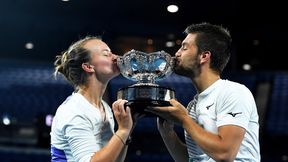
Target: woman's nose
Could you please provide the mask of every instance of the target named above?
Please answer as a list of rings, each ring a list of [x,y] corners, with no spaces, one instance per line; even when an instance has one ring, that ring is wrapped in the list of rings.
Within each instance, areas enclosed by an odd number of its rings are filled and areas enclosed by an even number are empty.
[[[113,59],[117,59],[118,57],[119,56],[113,53],[110,53],[113,55],[111,55]]]
[[[120,57],[121,56],[114,54],[112,54],[112,60],[117,60],[119,56]]]

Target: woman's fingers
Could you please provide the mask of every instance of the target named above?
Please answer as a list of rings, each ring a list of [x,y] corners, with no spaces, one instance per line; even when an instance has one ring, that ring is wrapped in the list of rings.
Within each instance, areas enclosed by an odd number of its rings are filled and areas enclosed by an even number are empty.
[[[119,106],[118,106],[120,113],[125,114],[126,114],[125,105],[126,102],[129,102],[125,100],[121,100],[119,103]]]
[[[125,107],[125,103],[129,102],[126,100],[119,99],[113,103],[112,106],[113,111],[120,114],[123,113],[121,114],[126,114]]]

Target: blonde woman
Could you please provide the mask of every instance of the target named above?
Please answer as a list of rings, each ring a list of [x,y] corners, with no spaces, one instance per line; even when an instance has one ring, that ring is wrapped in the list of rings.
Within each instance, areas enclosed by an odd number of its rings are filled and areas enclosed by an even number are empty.
[[[102,40],[95,37],[86,37],[71,45],[63,54],[56,57],[55,66],[55,74],[61,73],[75,88],[75,92],[64,101],[58,108],[54,118],[51,130],[51,162],[62,162],[66,161],[73,162],[105,162],[124,161],[127,150],[126,140],[128,139],[133,123],[129,107],[124,108],[125,100],[118,100],[111,105],[113,110],[109,106],[102,98],[108,83],[111,79],[119,74],[119,70],[116,64],[117,56],[112,53],[110,48]],[[114,132],[114,121],[113,112],[118,126],[118,130]]]

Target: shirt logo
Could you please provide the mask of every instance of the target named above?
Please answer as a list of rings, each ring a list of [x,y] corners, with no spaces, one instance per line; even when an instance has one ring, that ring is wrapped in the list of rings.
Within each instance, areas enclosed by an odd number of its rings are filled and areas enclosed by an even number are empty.
[[[209,110],[209,108],[213,105],[215,104],[213,103],[210,105],[206,106],[207,110]]]
[[[242,112],[239,112],[235,113],[229,112],[228,114],[232,116],[233,117],[234,117],[239,114],[242,114]]]

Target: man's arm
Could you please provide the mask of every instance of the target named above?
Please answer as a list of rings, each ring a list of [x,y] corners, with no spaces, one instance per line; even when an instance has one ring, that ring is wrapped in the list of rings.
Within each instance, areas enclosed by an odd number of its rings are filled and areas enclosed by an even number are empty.
[[[183,127],[191,137],[201,148],[205,153],[216,161],[233,161],[235,158],[239,150],[240,145],[244,137],[245,131],[245,129],[241,127],[234,125],[228,125],[222,126],[218,128],[218,134],[214,134],[209,132],[205,130],[197,124],[196,124],[189,116],[184,118],[183,123]]]
[[[158,115],[165,119],[174,123],[180,124],[197,144],[205,153],[216,161],[233,161],[235,158],[239,149],[241,143],[244,137],[245,129],[239,126],[233,125],[228,125],[222,126],[218,128],[218,134],[214,134],[207,131],[199,125],[189,116],[188,112],[185,107],[175,100],[171,99],[169,103],[173,106],[167,107],[156,107],[148,109],[148,111]]]
[[[188,161],[189,157],[188,156],[186,145],[180,140],[173,128],[174,127],[173,124],[167,122],[167,121],[160,118],[157,118],[157,123],[158,129],[164,142],[166,147],[168,150],[170,154],[176,162],[183,162]]]

